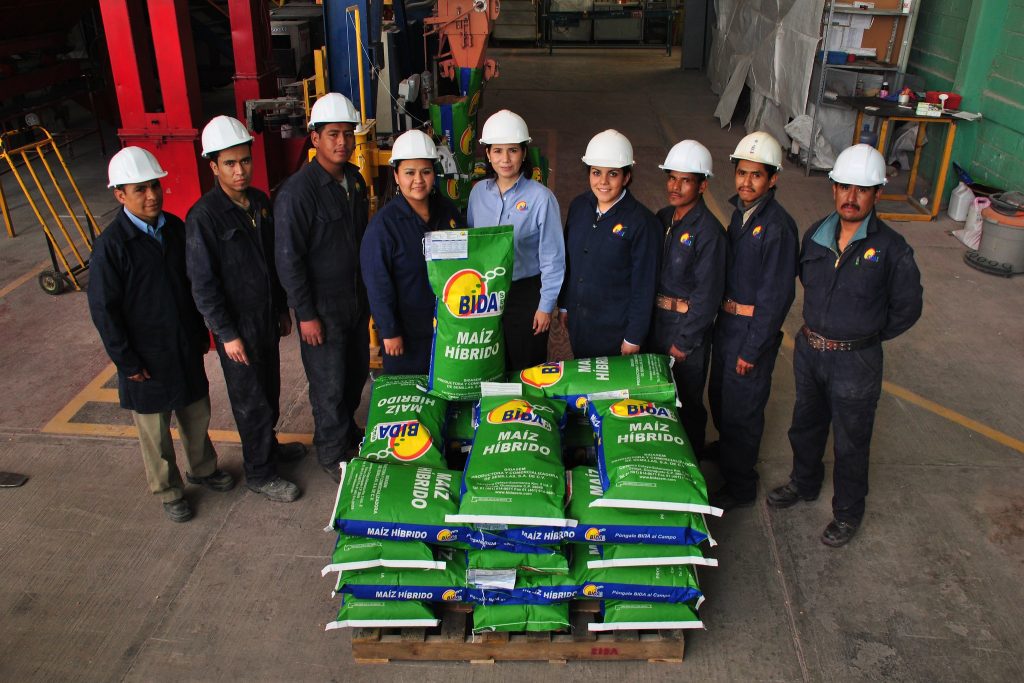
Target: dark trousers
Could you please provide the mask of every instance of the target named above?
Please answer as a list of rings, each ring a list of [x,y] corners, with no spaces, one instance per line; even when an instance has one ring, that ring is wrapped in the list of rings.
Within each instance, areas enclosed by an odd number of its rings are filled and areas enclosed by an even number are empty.
[[[705,446],[706,426],[708,414],[704,404],[704,390],[707,380],[711,351],[712,329],[708,328],[699,346],[695,347],[683,361],[675,360],[672,367],[672,371],[681,406],[678,411],[681,423],[695,452],[699,452]],[[668,355],[676,335],[679,320],[684,315],[668,311],[656,310],[651,349],[656,353]]]
[[[314,421],[314,443],[320,465],[333,466],[342,460],[346,450],[357,442],[354,415],[359,405],[363,388],[368,375],[369,351],[368,319],[364,317],[353,326],[347,326],[335,314],[320,315],[324,331],[325,342],[315,347],[300,341],[301,356],[309,385],[309,395]]]
[[[541,277],[536,276],[514,281],[509,291],[502,319],[506,350],[506,368],[508,372],[516,372],[546,362],[549,332],[534,335],[533,330],[534,316],[539,307]]]
[[[803,335],[797,335],[794,362],[796,394],[792,424],[788,434],[795,458],[790,479],[803,496],[814,496],[819,492],[824,476],[823,460],[830,424],[833,431],[834,453],[834,495],[832,501],[833,513],[836,519],[858,524],[863,517],[868,489],[869,449],[877,403],[881,392],[883,356],[881,344],[857,351],[841,352],[819,352],[811,348]]]
[[[240,325],[240,333],[250,365],[235,362],[226,356],[222,342],[218,339],[216,344],[235,421],[242,443],[243,467],[247,484],[259,486],[276,476],[274,453],[277,444],[275,429],[279,416],[280,372],[279,340],[276,329],[246,330]]]
[[[752,370],[741,376],[735,370],[738,355],[745,341],[749,318],[721,313],[715,327],[709,389],[709,401],[713,419],[719,433],[719,466],[728,492],[736,499],[742,501],[753,500],[756,495],[758,476],[756,469],[764,426],[764,411],[770,394],[773,369],[782,339],[781,330],[768,349],[757,359],[743,359],[755,364]]]
[[[428,373],[430,367],[432,340],[432,336],[424,337],[411,337],[403,334],[403,343],[404,351],[402,355],[396,356],[390,356],[384,353],[382,357],[384,374],[395,375],[424,375]]]

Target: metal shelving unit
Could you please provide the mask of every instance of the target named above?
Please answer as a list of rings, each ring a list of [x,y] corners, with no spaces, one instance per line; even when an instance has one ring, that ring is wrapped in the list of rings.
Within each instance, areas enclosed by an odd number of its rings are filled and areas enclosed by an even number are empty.
[[[891,78],[895,89],[903,81],[898,75],[905,74],[910,52],[910,46],[915,29],[921,0],[877,0],[876,5],[885,2],[900,6],[887,8],[866,8],[847,6],[854,3],[838,3],[834,0],[826,0],[822,21],[820,70],[815,96],[810,139],[804,155],[805,175],[810,173],[818,127],[818,112],[823,103],[829,71],[837,70],[895,74],[897,78]],[[837,13],[874,17],[889,20],[891,25],[883,59],[864,59],[845,64],[827,64],[829,35],[835,26],[835,17]]]

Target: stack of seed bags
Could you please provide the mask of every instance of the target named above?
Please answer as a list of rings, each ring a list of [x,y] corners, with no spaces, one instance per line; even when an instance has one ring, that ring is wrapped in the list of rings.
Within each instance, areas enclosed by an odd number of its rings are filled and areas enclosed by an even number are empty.
[[[541,365],[521,372],[518,378],[526,392],[560,397],[589,418],[597,468],[581,466],[571,470],[568,515],[580,523],[560,536],[574,547],[572,574],[582,598],[602,598],[603,623],[591,624],[591,630],[701,627],[695,610],[703,598],[696,580],[696,566],[716,566],[718,561],[702,556],[701,543],[712,545],[702,513],[722,514],[708,504],[706,487],[688,440],[678,420],[670,357],[657,355],[637,355],[625,357],[585,359]],[[537,530],[525,529],[507,535],[531,543],[546,540]]]
[[[560,428],[565,412],[565,402],[542,397],[522,398],[519,384],[485,384],[474,414],[475,434],[463,474],[459,511],[446,517],[447,522],[473,525],[477,529],[501,535],[524,526],[543,530],[558,537],[555,531],[573,527],[576,521],[565,517],[566,475],[562,461]],[[474,630],[548,630],[568,628],[568,600],[574,593],[570,587],[568,560],[563,553],[539,546],[531,552],[521,553],[474,549],[468,552],[468,581],[475,589]],[[516,541],[523,547],[530,542]]]
[[[465,587],[465,561],[450,568],[450,549],[485,548],[520,550],[521,546],[464,524],[449,524],[444,517],[458,511],[462,473],[447,468],[443,453],[443,426],[447,409],[445,400],[427,394],[420,386],[426,378],[419,376],[384,376],[375,381],[371,396],[366,432],[358,458],[342,466],[337,496],[327,530],[339,533],[331,561],[322,573],[339,572],[339,587],[373,580],[372,574],[384,574],[383,581],[393,581],[392,588],[399,589],[404,585],[419,585],[420,578],[446,572],[462,577],[448,587]],[[427,606],[388,604],[374,612],[366,602],[386,600],[386,590],[370,595],[341,590],[344,596],[338,618],[329,628],[359,625],[375,620],[377,625],[406,625],[434,618]],[[409,601],[409,591],[389,600]],[[393,575],[413,572],[412,578]]]
[[[709,537],[701,514],[721,515],[722,511],[709,505],[706,486],[688,438],[680,423],[674,402],[633,398],[590,399],[587,408],[595,433],[598,471],[582,469],[576,475],[574,495],[589,512],[593,510],[594,536],[602,538],[601,521],[614,522],[619,542],[575,547],[573,571],[581,586],[581,596],[602,598],[602,622],[589,624],[590,630],[657,628],[702,628],[696,612],[704,598],[697,581],[696,566],[717,566],[717,561],[705,557],[696,544]],[[644,531],[633,537],[622,526],[646,527]],[[634,538],[641,543],[621,543]]]

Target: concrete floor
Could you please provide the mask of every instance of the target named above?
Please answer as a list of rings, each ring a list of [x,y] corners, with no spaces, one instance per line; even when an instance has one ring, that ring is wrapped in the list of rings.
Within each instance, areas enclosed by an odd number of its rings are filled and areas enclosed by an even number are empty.
[[[189,488],[197,517],[187,525],[170,524],[147,494],[136,441],[123,435],[127,416],[113,405],[102,373],[109,364],[89,319],[83,293],[49,297],[36,286],[33,273],[47,256],[39,228],[4,176],[20,235],[0,242],[0,468],[31,476],[23,488],[0,490],[0,681],[333,680],[580,680],[1024,680],[1024,410],[1019,394],[1024,383],[1024,279],[1007,280],[981,274],[962,264],[962,246],[947,234],[952,221],[894,224],[912,243],[926,284],[924,317],[908,334],[886,345],[888,381],[876,422],[868,514],[859,536],[843,550],[826,549],[817,538],[830,516],[828,494],[812,504],[778,513],[758,505],[712,522],[721,567],[702,572],[706,631],[690,633],[683,664],[612,663],[471,665],[423,663],[357,666],[352,662],[347,631],[323,632],[333,615],[329,581],[318,574],[332,546],[322,529],[333,501],[333,486],[309,458],[288,472],[305,492],[294,505],[271,504],[240,488],[224,495]],[[741,125],[723,131],[712,116],[716,101],[703,76],[678,70],[678,58],[651,51],[524,51],[498,50],[502,76],[488,86],[484,115],[506,106],[522,114],[553,163],[553,187],[563,207],[587,186],[578,160],[592,134],[612,126],[631,137],[638,161],[633,190],[651,209],[663,205],[663,177],[657,166],[672,143],[691,136],[710,147],[719,171],[710,186],[719,207],[733,194],[727,157],[743,133]],[[784,347],[776,371],[760,467],[765,487],[784,481],[791,462],[786,433],[793,400],[790,347]],[[779,197],[803,229],[831,209],[828,181],[791,166],[781,175]],[[309,434],[312,425],[295,337],[283,341],[282,432]],[[72,168],[104,225],[114,205],[104,185],[105,166],[93,139],[76,143]],[[220,369],[209,359],[215,435],[224,468],[240,474],[240,459]],[[785,325],[790,336],[799,328],[800,295]]]

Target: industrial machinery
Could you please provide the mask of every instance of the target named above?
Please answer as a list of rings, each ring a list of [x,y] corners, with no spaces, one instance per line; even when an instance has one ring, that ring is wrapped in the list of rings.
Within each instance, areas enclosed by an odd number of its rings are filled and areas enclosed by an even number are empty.
[[[270,192],[309,157],[305,126],[313,102],[327,92],[340,92],[354,102],[362,114],[353,161],[359,165],[369,186],[381,192],[377,169],[387,163],[389,143],[397,134],[411,128],[428,129],[441,143],[445,177],[440,189],[461,207],[466,205],[474,173],[477,115],[484,82],[498,73],[495,63],[485,58],[487,41],[499,12],[499,0],[328,0],[321,3],[228,0],[236,114],[254,133],[254,185]],[[210,181],[199,160],[196,139],[201,123],[197,70],[187,3],[179,0],[100,0],[122,120],[121,140],[154,151],[174,173],[165,186],[167,210],[183,214]],[[144,37],[152,39],[153,51],[143,50]],[[316,47],[322,29],[324,47]]]

